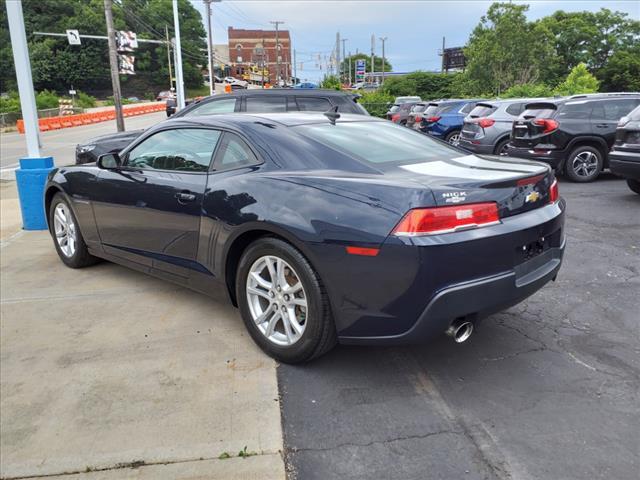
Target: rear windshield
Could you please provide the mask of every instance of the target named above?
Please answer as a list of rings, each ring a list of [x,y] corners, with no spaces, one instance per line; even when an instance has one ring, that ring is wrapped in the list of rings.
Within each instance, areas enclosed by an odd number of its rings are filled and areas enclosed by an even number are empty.
[[[394,105],[390,108],[389,112],[391,113],[395,113],[399,111],[400,110],[400,106],[398,105]]]
[[[418,104],[413,107],[412,110],[413,113],[420,113],[424,112],[427,107],[427,105],[422,104]]]
[[[490,115],[497,110],[497,107],[492,106],[485,104],[479,104],[472,109],[469,115],[474,118],[486,117]]]
[[[424,114],[424,116],[430,116],[434,115],[439,112],[440,107],[437,105],[430,105],[425,109]]]
[[[544,106],[531,105],[526,107],[522,113],[519,118],[523,119],[532,118],[549,118],[554,116],[557,111],[555,108],[546,107]]]
[[[346,122],[333,125],[329,123],[323,124],[303,125],[292,127],[307,137],[359,160],[374,164],[394,163],[399,164],[408,164],[418,162],[456,158],[465,155],[458,150],[413,130],[387,122],[379,122]]]

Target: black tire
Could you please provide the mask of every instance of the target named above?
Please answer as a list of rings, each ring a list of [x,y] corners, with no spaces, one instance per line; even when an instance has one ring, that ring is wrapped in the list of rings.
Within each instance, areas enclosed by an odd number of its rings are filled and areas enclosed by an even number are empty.
[[[630,189],[635,193],[640,195],[640,180],[627,179],[627,184]]]
[[[337,338],[334,321],[331,312],[328,296],[320,278],[304,256],[293,246],[279,239],[269,237],[265,237],[255,241],[247,247],[240,260],[236,277],[236,295],[240,312],[246,327],[253,339],[263,351],[278,361],[293,364],[306,362],[322,355],[332,349],[337,342]],[[295,272],[303,286],[308,306],[306,314],[305,327],[299,339],[295,343],[286,346],[278,345],[266,337],[258,328],[251,313],[246,288],[248,275],[255,261],[266,255],[279,257],[289,264]]]
[[[65,197],[60,193],[56,193],[53,198],[48,212],[50,232],[52,236],[55,248],[62,262],[67,266],[71,268],[83,268],[95,264],[99,259],[89,253],[83,238],[76,218]],[[71,218],[75,226],[75,252],[71,255],[65,254],[62,249],[56,236],[55,230],[54,217],[56,208],[59,204],[63,204]]]
[[[603,168],[603,155],[601,151],[593,146],[577,146],[570,154],[565,163],[564,171],[567,178],[573,182],[584,183],[594,181],[599,175]],[[590,159],[592,163],[595,158],[595,168],[587,174],[586,170],[582,169],[581,170],[579,156],[583,156]]]
[[[505,151],[508,144],[510,140],[511,139],[507,138],[505,139],[504,139],[499,142],[498,143],[494,149],[494,154],[497,155],[506,155],[507,152]]]
[[[446,142],[457,146],[459,143],[460,133],[462,133],[458,130],[454,131],[453,131],[446,135],[445,140]]]

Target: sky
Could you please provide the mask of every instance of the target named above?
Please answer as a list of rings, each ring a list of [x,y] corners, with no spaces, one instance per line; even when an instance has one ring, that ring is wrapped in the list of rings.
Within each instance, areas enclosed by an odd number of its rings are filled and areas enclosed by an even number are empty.
[[[375,53],[381,57],[381,43],[378,37],[386,37],[385,54],[393,67],[393,71],[440,70],[438,51],[442,46],[442,36],[446,37],[446,47],[463,46],[482,16],[493,2],[483,0],[246,0],[223,0],[212,5],[212,20],[214,43],[227,43],[227,27],[251,29],[273,29],[269,21],[285,21],[280,28],[290,30],[292,44],[297,53],[298,77],[303,80],[316,81],[322,78],[326,70],[318,68],[330,55],[335,45],[337,31],[346,39],[346,53],[371,52],[371,34],[376,36]],[[533,20],[548,15],[557,10],[574,11],[596,11],[603,7],[628,13],[632,18],[640,20],[640,0],[559,0],[512,0],[516,3],[529,4],[528,19]],[[202,0],[190,0],[205,18]]]

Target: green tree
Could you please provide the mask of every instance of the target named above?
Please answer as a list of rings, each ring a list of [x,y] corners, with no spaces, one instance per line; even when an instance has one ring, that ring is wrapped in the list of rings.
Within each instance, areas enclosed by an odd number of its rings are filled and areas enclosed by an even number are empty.
[[[640,45],[632,50],[620,50],[612,55],[605,66],[598,71],[598,76],[602,83],[602,90],[611,92],[618,91],[640,91]]]
[[[406,75],[395,77],[390,77],[385,80],[382,90],[390,95],[395,96],[417,95],[424,99],[432,99],[449,98],[454,96],[455,91],[453,87],[455,81],[459,74],[457,73],[448,74],[417,71]]]
[[[571,70],[565,81],[558,85],[553,92],[559,95],[571,95],[587,93],[594,93],[598,91],[599,83],[596,77],[591,74],[584,63],[580,63]]]
[[[513,85],[536,82],[540,78],[541,66],[554,60],[554,54],[551,45],[551,32],[542,26],[527,21],[526,14],[529,6],[509,3],[494,3],[489,8],[486,14],[472,33],[464,51],[467,61],[466,77],[468,90],[472,93],[482,93],[489,90],[495,94],[499,94]]]
[[[347,56],[342,62],[342,71],[346,73],[346,77],[348,80],[349,66],[349,59],[351,59],[351,76],[352,82],[356,83],[356,76],[355,76],[357,60],[365,60],[365,71],[368,73],[372,71],[382,72],[383,66],[382,67],[383,61],[382,57],[374,56],[374,69],[371,68],[371,56],[363,53]],[[384,68],[385,73],[393,71],[393,67],[385,57]]]
[[[320,83],[320,88],[326,89],[337,90],[341,90],[341,83],[339,77],[335,75],[326,75]]]
[[[529,83],[527,84],[521,84],[512,86],[502,93],[501,98],[531,98],[553,96],[553,89],[547,85],[542,83]]]
[[[394,96],[385,92],[377,91],[375,92],[364,92],[358,102],[360,104],[373,116],[384,118],[390,106],[394,99]]]

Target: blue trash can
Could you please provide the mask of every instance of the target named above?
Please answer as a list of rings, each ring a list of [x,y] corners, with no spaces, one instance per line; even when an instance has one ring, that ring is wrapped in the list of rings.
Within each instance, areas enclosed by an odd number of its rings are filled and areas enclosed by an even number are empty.
[[[19,198],[23,223],[23,229],[28,230],[47,230],[47,214],[44,209],[44,188],[49,172],[54,168],[53,157],[44,157],[42,158],[24,158],[20,159],[20,168],[15,170]]]

